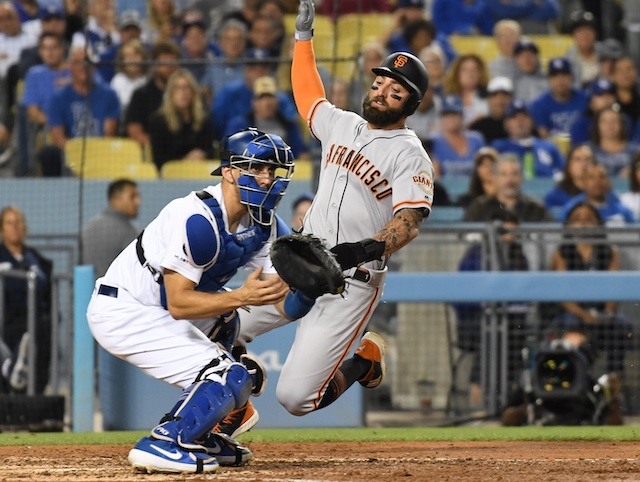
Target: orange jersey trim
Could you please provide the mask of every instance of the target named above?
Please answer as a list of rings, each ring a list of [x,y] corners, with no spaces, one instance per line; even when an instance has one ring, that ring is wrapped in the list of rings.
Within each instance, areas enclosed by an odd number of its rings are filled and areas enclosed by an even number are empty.
[[[377,293],[381,288],[379,287],[375,289],[373,297],[364,316],[358,324],[358,328],[349,343],[346,350],[342,354],[336,365],[330,374],[325,380],[321,386],[316,398],[313,402],[314,410],[317,410],[320,402],[329,383],[333,378],[346,357],[357,338],[361,329],[375,308],[376,304]]]
[[[405,201],[394,206],[393,209],[394,214],[401,209],[408,208],[416,208],[427,207],[431,210],[432,204],[425,200],[418,201]]]
[[[311,109],[318,100],[326,97],[324,87],[317,69],[312,40],[306,41],[296,41],[294,47],[291,75],[292,86],[294,97],[298,111],[302,118],[306,119],[309,117]]]

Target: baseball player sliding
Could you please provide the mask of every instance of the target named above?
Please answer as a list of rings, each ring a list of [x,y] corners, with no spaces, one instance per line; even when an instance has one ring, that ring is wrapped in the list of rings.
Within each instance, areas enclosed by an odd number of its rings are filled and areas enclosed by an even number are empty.
[[[247,405],[250,394],[261,395],[266,376],[259,362],[246,355],[234,359],[229,352],[238,332],[238,317],[234,310],[245,305],[279,304],[283,313],[295,297],[273,269],[269,256],[271,242],[289,230],[273,211],[287,188],[294,165],[292,151],[279,136],[249,129],[225,138],[221,166],[212,173],[222,177],[221,183],[170,202],[133,242],[114,260],[103,277],[98,279],[87,312],[90,328],[95,339],[110,353],[133,364],[155,378],[183,388],[182,397],[148,436],[141,439],[129,453],[129,461],[135,468],[164,472],[214,472],[220,465],[241,465],[252,458],[252,453],[232,439],[239,433],[230,413]],[[232,292],[221,289],[241,266],[253,269],[242,286]],[[253,422],[257,421],[257,413],[248,413]]]
[[[428,86],[428,76],[423,64],[412,54],[401,52],[391,54],[374,72],[377,76],[363,102],[363,117],[337,108],[328,102],[316,67],[312,40],[314,9],[312,0],[301,0],[297,17],[292,72],[293,92],[299,113],[307,119],[311,134],[322,142],[322,166],[317,193],[304,220],[303,230],[326,240],[350,282],[345,296],[326,294],[305,303],[298,311],[299,322],[293,345],[283,366],[276,392],[279,402],[293,415],[303,415],[331,404],[356,381],[368,388],[379,386],[385,374],[385,343],[379,335],[369,332],[362,337],[368,322],[381,297],[387,271],[388,257],[417,237],[422,220],[430,213],[433,197],[433,166],[418,137],[405,124],[406,118],[415,112]],[[241,313],[241,339],[247,341],[287,322],[270,307],[259,307],[248,313]],[[357,346],[353,357],[348,354]]]

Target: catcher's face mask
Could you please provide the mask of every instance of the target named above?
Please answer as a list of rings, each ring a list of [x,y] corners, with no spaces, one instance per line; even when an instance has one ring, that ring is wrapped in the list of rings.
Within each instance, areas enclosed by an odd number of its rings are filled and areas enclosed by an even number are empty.
[[[294,168],[293,155],[291,149],[279,136],[272,134],[266,134],[257,137],[249,143],[241,154],[230,156],[230,167],[238,169],[241,174],[238,180],[241,198],[241,202],[249,207],[249,213],[254,221],[263,225],[272,225],[275,215],[275,208],[284,194],[293,174]]]

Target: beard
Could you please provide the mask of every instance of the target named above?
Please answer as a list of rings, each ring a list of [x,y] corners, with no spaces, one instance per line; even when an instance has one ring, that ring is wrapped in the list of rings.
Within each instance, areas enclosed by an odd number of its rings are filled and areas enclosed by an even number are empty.
[[[386,127],[395,124],[405,116],[401,109],[396,109],[390,108],[382,98],[373,98],[372,100],[368,94],[363,101],[363,118],[376,127]],[[387,110],[380,110],[372,106],[374,101],[381,101],[387,108]]]

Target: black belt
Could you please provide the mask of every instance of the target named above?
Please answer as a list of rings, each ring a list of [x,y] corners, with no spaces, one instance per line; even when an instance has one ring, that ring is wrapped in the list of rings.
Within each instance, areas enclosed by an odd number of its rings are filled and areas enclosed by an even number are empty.
[[[366,283],[370,281],[371,277],[371,273],[367,270],[363,268],[357,268],[355,272],[352,276],[353,279]]]
[[[98,294],[111,297],[113,298],[117,298],[118,294],[118,288],[107,285],[100,284],[98,291]]]
[[[138,235],[136,242],[136,251],[138,259],[142,266],[147,268],[152,274],[156,282],[161,285],[163,284],[163,276],[161,272],[150,266],[147,262],[142,245],[142,238],[144,230]]]

